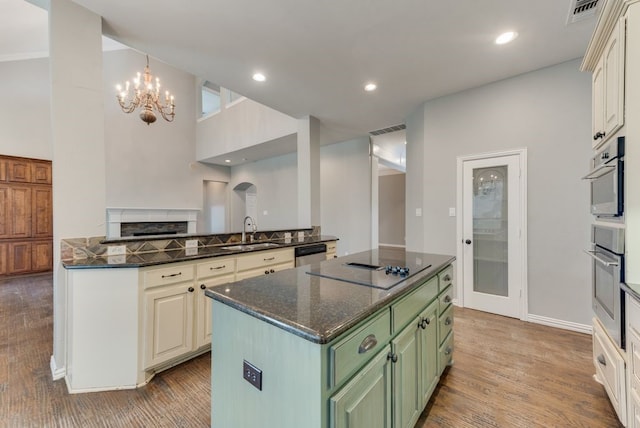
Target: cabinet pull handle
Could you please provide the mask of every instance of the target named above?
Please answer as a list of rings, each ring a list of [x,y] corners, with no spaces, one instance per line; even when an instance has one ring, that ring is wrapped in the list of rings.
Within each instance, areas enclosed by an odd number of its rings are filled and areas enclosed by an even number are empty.
[[[448,326],[449,325],[451,325],[452,321],[450,317],[447,317],[445,320],[444,324]]]
[[[597,132],[593,137],[594,140],[600,139],[601,138],[605,138],[603,137],[607,134],[603,132]]]
[[[443,280],[446,282],[447,282],[451,281],[451,276],[448,274],[444,276]]]
[[[378,343],[377,339],[374,334],[371,334],[364,338],[364,339],[361,343],[358,349],[358,354],[363,354],[374,348],[377,344]]]
[[[427,327],[430,323],[430,319],[428,318],[422,318],[420,323],[419,324],[419,325],[423,330],[427,328]]]
[[[189,287],[188,290],[190,292],[194,292],[194,288],[193,287]]]
[[[450,303],[452,300],[451,296],[450,295],[446,295],[444,299],[445,304],[446,303]]]
[[[203,291],[204,290],[206,289],[206,285],[205,284],[201,284],[200,287]]]
[[[270,261],[275,260],[275,256],[269,258],[265,258],[262,260],[266,261]]]
[[[387,360],[389,360],[393,363],[396,363],[398,360],[398,355],[391,352],[389,352],[387,356]]]
[[[446,354],[444,355],[450,355],[452,351],[452,348],[451,347],[447,347],[444,353]]]
[[[598,363],[604,366],[607,366],[606,361],[603,355],[604,354],[600,354],[597,358]]]
[[[161,278],[167,278],[174,277],[178,276],[182,274],[182,272],[177,272],[179,273],[176,273],[168,275],[162,275]]]
[[[221,265],[223,266],[214,267],[210,267],[210,270],[217,270],[222,269],[226,267],[226,265]]]

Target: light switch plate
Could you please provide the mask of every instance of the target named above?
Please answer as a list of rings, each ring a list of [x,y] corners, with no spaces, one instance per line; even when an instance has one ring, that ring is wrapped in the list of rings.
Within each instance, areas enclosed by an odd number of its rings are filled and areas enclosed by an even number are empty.
[[[298,237],[298,241],[303,241],[305,237],[304,238],[304,233],[303,231],[299,231],[297,237]]]
[[[291,237],[292,237],[290,232],[285,232],[284,237],[286,239],[291,239]]]
[[[449,216],[451,217],[455,217],[456,215],[456,211],[455,207],[450,207],[449,210]]]
[[[186,240],[185,243],[185,247],[188,248],[196,248],[198,245],[198,240],[196,239],[192,239],[190,240]]]
[[[422,209],[420,208],[416,208],[416,217],[421,217],[422,215]]]
[[[115,246],[108,246],[107,252],[107,256],[111,256],[124,255],[126,254],[126,245],[119,245]]]

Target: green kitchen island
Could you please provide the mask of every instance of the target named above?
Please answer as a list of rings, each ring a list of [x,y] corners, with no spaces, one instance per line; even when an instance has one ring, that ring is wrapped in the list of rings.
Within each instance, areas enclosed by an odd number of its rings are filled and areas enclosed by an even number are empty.
[[[207,289],[204,294],[212,299],[212,408],[211,423],[213,427],[262,427],[294,428],[307,427],[330,428],[412,427],[425,407],[446,366],[452,363],[453,341],[453,256],[396,251],[372,250]]]

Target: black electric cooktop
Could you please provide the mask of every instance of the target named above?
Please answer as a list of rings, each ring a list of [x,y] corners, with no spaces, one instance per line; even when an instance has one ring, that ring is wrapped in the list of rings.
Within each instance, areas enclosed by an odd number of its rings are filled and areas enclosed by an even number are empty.
[[[330,261],[310,265],[307,274],[356,284],[365,286],[387,290],[407,279],[432,266],[422,260],[421,254],[417,253],[406,252],[402,255],[386,256],[375,250],[370,252],[370,256],[364,257],[362,253]]]

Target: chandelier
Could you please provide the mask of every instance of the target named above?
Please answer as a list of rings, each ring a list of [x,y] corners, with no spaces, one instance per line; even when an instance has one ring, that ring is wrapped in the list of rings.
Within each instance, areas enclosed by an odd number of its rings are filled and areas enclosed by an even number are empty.
[[[119,103],[122,109],[125,113],[131,113],[138,108],[143,109],[140,113],[140,118],[148,125],[156,121],[156,116],[155,111],[161,115],[166,121],[171,122],[174,120],[175,114],[174,96],[165,91],[163,103],[160,93],[160,85],[159,78],[155,77],[155,86],[149,67],[149,58],[147,54],[146,58],[147,64],[142,75],[139,71],[133,81],[133,88],[130,87],[130,82],[126,81],[124,89],[120,84],[116,86],[118,92],[117,97]]]

